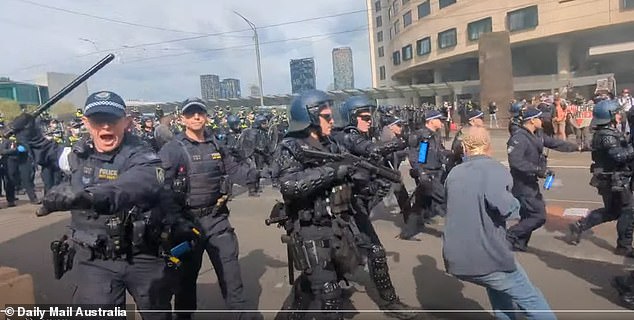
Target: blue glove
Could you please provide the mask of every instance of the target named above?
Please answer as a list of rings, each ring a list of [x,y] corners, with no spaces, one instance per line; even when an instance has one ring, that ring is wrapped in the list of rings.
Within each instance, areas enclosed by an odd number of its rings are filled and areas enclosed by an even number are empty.
[[[22,145],[20,145],[17,147],[17,151],[21,153],[26,152],[26,148]]]

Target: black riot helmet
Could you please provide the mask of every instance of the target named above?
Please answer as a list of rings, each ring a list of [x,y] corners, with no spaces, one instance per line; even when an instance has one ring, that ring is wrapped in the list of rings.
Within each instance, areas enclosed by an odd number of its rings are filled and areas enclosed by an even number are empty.
[[[288,110],[289,125],[288,132],[299,132],[303,131],[311,126],[319,126],[319,113],[322,108],[328,107],[332,107],[333,101],[325,92],[317,90],[307,90],[293,100]]]
[[[265,115],[261,114],[257,114],[255,118],[253,124],[253,128],[260,128],[264,127],[268,120]]]
[[[615,116],[621,109],[620,105],[614,100],[602,100],[594,106],[593,111],[593,117],[591,122],[591,126],[595,127],[596,126],[606,125],[615,122]]]
[[[229,128],[235,131],[235,130],[239,130],[240,126],[240,118],[236,115],[230,114],[232,115],[227,116],[227,124]]]
[[[357,126],[357,116],[359,113],[366,112],[372,113],[376,108],[375,104],[366,97],[364,96],[354,96],[347,99],[341,107],[339,108],[341,120],[347,125]]]

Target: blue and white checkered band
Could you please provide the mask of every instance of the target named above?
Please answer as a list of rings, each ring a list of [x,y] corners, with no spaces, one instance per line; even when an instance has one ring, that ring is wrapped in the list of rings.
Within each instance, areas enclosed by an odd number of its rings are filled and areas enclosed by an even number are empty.
[[[111,101],[95,101],[85,106],[85,112],[89,110],[91,108],[98,106],[109,106],[113,107],[122,111],[125,111],[125,106],[119,103]]]
[[[201,108],[206,110],[204,105],[203,105],[199,102],[191,102],[189,103],[184,106],[183,106],[181,110],[184,110],[189,107],[193,106],[197,106]]]
[[[426,117],[426,121],[432,120],[434,119],[441,118],[442,116],[442,114],[437,114],[437,115],[427,118]]]

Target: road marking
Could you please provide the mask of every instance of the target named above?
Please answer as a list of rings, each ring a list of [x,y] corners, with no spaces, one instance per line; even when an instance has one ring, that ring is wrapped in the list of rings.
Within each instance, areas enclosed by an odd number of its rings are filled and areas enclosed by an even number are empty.
[[[564,169],[590,169],[590,167],[588,166],[584,166],[566,165],[548,165],[549,168]],[[507,167],[509,166],[508,161],[501,161],[502,164]]]
[[[546,202],[558,202],[577,203],[595,204],[599,204],[602,205],[603,203],[604,202],[596,201],[580,200],[576,200],[558,199],[552,199],[548,198],[550,199],[545,199]]]

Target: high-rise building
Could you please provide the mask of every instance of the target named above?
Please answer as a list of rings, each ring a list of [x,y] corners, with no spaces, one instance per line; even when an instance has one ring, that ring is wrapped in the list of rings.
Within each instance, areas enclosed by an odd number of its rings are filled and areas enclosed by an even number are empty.
[[[353,89],[354,87],[354,77],[353,64],[352,51],[350,47],[343,47],[339,48],[334,48],[332,52],[333,65],[334,85],[334,90]]]
[[[250,96],[254,97],[258,97],[262,94],[261,93],[259,86],[255,85],[251,85],[250,88]]]
[[[316,85],[315,66],[314,59],[312,58],[294,59],[290,60],[290,68],[291,78],[292,92],[293,94],[300,93],[307,90],[315,89]]]
[[[206,75],[200,75],[201,91],[201,96],[203,100],[208,100],[220,98],[221,94],[220,93],[220,80],[218,75],[208,74]]]
[[[240,98],[241,96],[240,81],[237,79],[233,79],[227,78],[229,79],[223,79],[221,83],[220,82],[221,92],[220,97],[225,99],[234,98]]]

